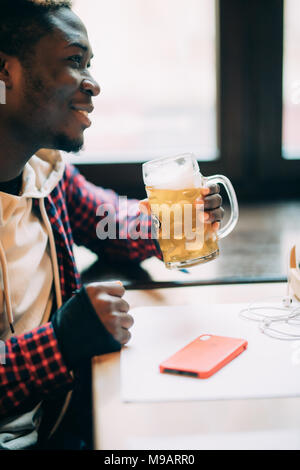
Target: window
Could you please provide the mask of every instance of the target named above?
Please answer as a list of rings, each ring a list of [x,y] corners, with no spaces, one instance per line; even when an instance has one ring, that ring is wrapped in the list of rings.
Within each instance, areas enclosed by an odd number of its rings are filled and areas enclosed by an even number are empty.
[[[232,180],[239,200],[299,197],[300,153],[300,30],[300,0],[130,0],[75,0],[75,9],[86,24],[95,54],[93,73],[102,87],[102,95],[95,100],[94,124],[86,133],[86,147],[81,157],[77,155],[72,162],[80,164],[80,171],[91,181],[132,197],[144,197],[145,193],[142,179],[141,162],[164,155],[175,155],[181,152],[194,152],[198,157],[203,175],[224,174]]]
[[[284,51],[283,74],[283,157],[289,159],[300,159],[300,134],[299,130],[300,116],[300,30],[299,26],[300,18],[300,4],[299,0],[286,0],[284,10]]]
[[[216,82],[216,9],[214,0],[75,0],[74,9],[86,25],[95,57],[92,62],[91,72],[100,84],[102,92],[95,100],[95,110],[92,116],[93,126],[85,132],[85,149],[74,158],[73,162],[139,162],[160,156],[191,152],[195,153],[199,159],[208,161],[216,159],[218,154],[216,116],[217,91]]]

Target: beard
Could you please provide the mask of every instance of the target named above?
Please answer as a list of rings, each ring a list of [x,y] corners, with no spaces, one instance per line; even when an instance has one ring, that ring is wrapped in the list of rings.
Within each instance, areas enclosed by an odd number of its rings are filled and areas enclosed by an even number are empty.
[[[83,139],[72,139],[67,136],[67,135],[60,133],[62,134],[57,134],[54,138],[54,143],[53,147],[54,149],[64,151],[68,153],[72,152],[73,153],[77,153],[81,151],[79,150],[82,150],[84,144]]]

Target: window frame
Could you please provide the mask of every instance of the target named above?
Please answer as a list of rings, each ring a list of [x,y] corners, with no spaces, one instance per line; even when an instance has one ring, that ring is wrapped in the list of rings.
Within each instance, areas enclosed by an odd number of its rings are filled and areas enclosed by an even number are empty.
[[[257,104],[259,108],[258,151],[258,160],[260,175],[264,182],[281,183],[285,186],[294,183],[299,179],[300,171],[300,155],[298,160],[291,160],[283,158],[282,147],[282,122],[283,100],[283,84],[284,16],[284,0],[275,0],[272,8],[267,8],[267,2],[260,6],[266,22],[260,21],[258,30],[261,45],[257,59],[257,67],[259,71],[259,84],[257,100]],[[269,61],[265,60],[266,54],[271,51]],[[268,93],[264,93],[267,86],[269,87]]]

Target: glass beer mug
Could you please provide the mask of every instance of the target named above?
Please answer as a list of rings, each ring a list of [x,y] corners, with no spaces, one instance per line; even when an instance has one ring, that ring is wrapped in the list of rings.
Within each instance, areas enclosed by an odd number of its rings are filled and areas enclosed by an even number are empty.
[[[178,156],[155,159],[143,164],[143,177],[149,202],[153,222],[156,229],[155,236],[158,240],[163,256],[166,267],[170,269],[179,269],[207,262],[216,258],[219,254],[218,240],[227,236],[234,228],[238,220],[238,205],[235,192],[229,179],[221,175],[206,177],[202,176],[195,156],[190,153]],[[209,183],[222,184],[227,192],[231,208],[230,217],[226,225],[216,232],[212,229],[212,223],[204,221],[204,203],[198,205],[197,201],[202,199],[201,189],[206,187]]]

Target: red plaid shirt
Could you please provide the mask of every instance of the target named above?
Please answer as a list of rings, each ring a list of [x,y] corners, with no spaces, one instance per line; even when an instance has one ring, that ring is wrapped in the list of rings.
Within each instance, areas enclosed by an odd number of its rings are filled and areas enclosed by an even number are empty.
[[[67,301],[82,284],[80,275],[77,270],[73,252],[74,243],[85,246],[100,255],[103,253],[115,260],[125,259],[138,262],[153,256],[160,256],[155,243],[151,238],[134,240],[130,238],[113,240],[109,239],[101,241],[97,236],[96,227],[101,218],[96,216],[97,208],[105,203],[115,205],[117,227],[121,228],[125,221],[125,216],[118,211],[119,201],[118,195],[110,190],[105,190],[87,182],[75,167],[67,164],[63,177],[56,187],[45,200],[45,206],[53,230],[56,246],[60,277],[60,282],[63,302]],[[0,365],[0,417],[4,417],[32,409],[36,404],[57,392],[72,388],[73,380],[65,364],[59,349],[51,321],[25,334],[13,337],[6,342],[6,365]],[[126,219],[129,231],[132,225],[136,226],[137,218],[139,214],[135,208],[137,201],[129,200],[128,205],[136,213]],[[144,217],[143,229],[149,231],[151,224],[149,217]],[[33,210],[39,211],[39,200],[33,199]]]

